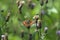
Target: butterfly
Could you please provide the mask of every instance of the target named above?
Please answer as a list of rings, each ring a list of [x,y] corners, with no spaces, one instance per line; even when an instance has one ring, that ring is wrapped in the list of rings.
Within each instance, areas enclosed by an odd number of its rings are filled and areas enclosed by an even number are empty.
[[[33,21],[29,20],[24,20],[26,21],[23,21],[24,26],[29,27],[33,24]]]

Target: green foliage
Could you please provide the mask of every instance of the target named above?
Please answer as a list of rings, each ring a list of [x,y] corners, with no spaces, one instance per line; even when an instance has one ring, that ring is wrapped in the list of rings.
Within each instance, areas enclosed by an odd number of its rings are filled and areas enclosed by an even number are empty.
[[[16,32],[18,36],[21,32],[21,30],[25,30],[23,31],[28,32],[28,29],[22,24],[24,20],[29,19],[33,20],[33,16],[37,14],[40,14],[41,13],[41,9],[40,2],[36,0],[32,0],[36,5],[34,9],[32,10],[27,6],[27,2],[26,1],[28,0],[24,0],[26,3],[23,5],[22,10],[22,14],[19,13],[18,7],[16,3],[16,0],[0,0],[0,28],[2,28],[2,32],[1,30],[0,32],[4,33],[5,33],[7,29],[6,28],[7,26],[9,34],[12,33],[12,35],[16,28]],[[60,30],[60,23],[59,25],[60,21],[60,2],[59,4],[60,0],[54,0],[54,2],[51,0],[49,0],[48,4],[44,4],[44,6],[42,7],[46,12],[46,14],[44,14],[43,18],[42,22],[43,20],[42,25],[42,30],[41,28],[42,35],[44,31],[44,27],[47,26],[48,28],[48,32],[44,39],[42,40],[57,40],[57,37],[56,32],[59,28]],[[35,40],[38,40],[38,33],[35,33],[37,34],[34,37],[35,32],[34,32],[36,28],[35,26],[37,25],[33,24],[30,29],[30,33],[34,34],[33,35],[33,40],[34,38],[35,37]],[[7,24],[5,24],[5,19],[8,13],[8,9],[9,10],[11,11],[11,15],[9,20]],[[19,37],[15,35],[16,36],[9,35],[9,40],[19,40],[22,38],[19,38]],[[5,12],[1,12],[2,8],[4,11]],[[18,20],[19,19],[21,20]],[[0,34],[1,34],[2,33],[0,33]],[[16,38],[17,39],[15,39],[15,38]]]

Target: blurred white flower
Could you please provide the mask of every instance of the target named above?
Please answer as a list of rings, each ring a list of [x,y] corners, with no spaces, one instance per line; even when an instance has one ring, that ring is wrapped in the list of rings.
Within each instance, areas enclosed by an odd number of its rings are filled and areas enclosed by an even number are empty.
[[[5,37],[5,35],[1,35],[1,37]]]
[[[50,13],[52,12],[56,14],[58,13],[57,9],[53,7],[54,8],[48,9],[48,14],[52,14]]]
[[[41,39],[44,39],[45,37],[44,32],[41,37]]]
[[[38,19],[39,17],[39,15],[36,15],[32,18],[34,19]]]
[[[35,32],[38,32],[40,30],[35,29]]]
[[[48,27],[45,27],[44,30],[45,33],[47,33]]]
[[[52,8],[51,11],[51,12],[55,13],[59,13],[58,12],[56,8]]]

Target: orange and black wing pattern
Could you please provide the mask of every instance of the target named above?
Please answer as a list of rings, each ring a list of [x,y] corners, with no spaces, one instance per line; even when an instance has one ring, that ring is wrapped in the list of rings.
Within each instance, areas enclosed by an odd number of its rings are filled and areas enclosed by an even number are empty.
[[[24,26],[26,26],[27,27],[32,25],[33,24],[33,20],[32,22],[31,20],[27,22],[27,20],[23,21]]]

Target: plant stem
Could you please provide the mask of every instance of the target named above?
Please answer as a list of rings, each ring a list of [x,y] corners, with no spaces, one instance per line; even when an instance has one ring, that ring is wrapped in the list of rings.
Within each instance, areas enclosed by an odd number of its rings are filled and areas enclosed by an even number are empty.
[[[0,40],[1,40],[1,26],[0,28]]]
[[[30,29],[28,29],[28,40],[29,40]]]

